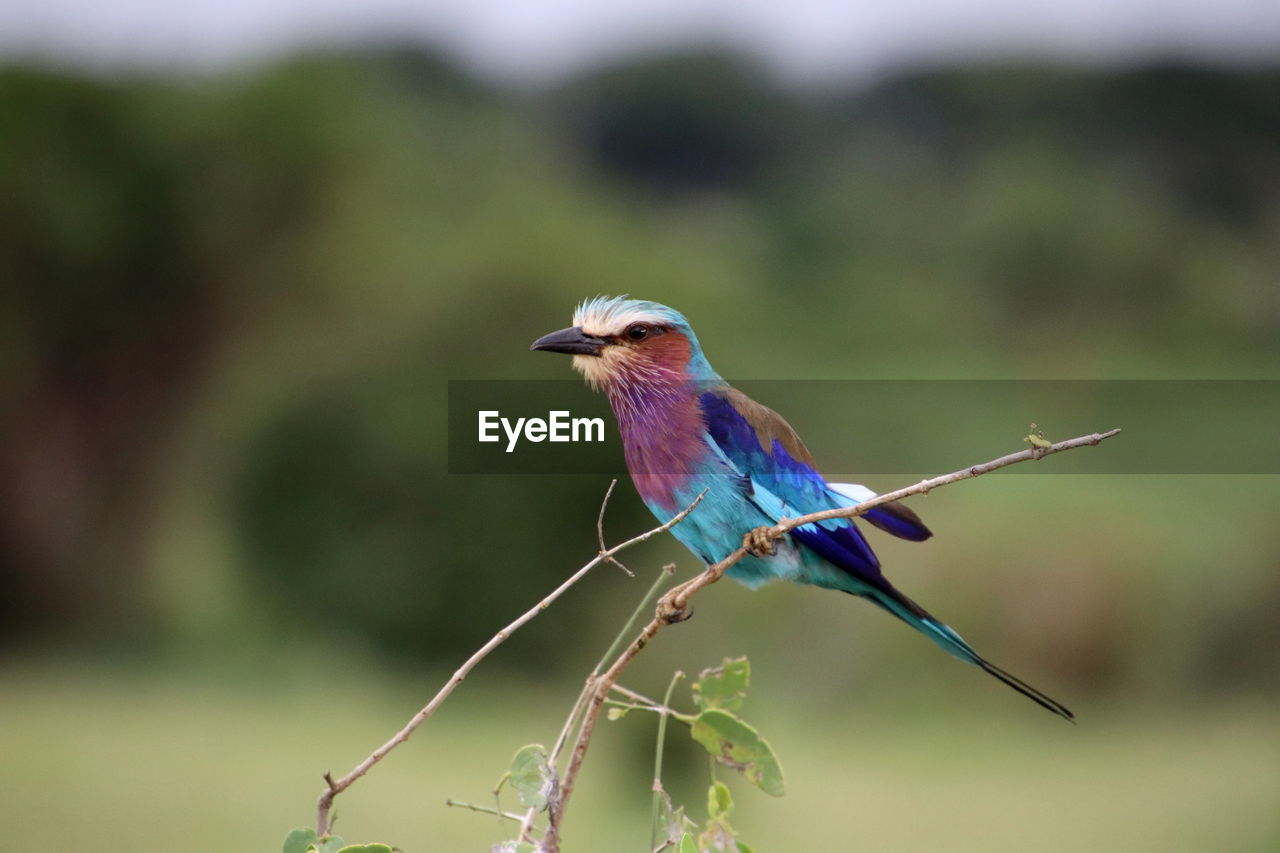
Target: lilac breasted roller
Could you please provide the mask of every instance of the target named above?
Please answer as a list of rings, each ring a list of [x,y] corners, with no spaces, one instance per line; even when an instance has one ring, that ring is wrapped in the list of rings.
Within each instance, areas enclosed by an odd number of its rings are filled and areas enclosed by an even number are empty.
[[[572,354],[574,366],[590,384],[606,393],[618,423],[628,469],[642,500],[663,523],[707,491],[700,505],[670,532],[701,560],[710,566],[739,548],[747,531],[782,519],[856,504],[875,495],[863,486],[825,482],[799,436],[781,416],[727,384],[710,366],[690,325],[678,311],[651,301],[600,297],[582,302],[574,314],[572,327],[539,338],[530,349]],[[753,588],[778,578],[843,591],[867,600],[912,626],[953,656],[977,666],[1050,711],[1072,721],[1073,715],[1065,706],[984,659],[952,629],[894,587],[881,571],[880,563],[852,518],[800,526],[775,543],[773,553],[749,554],[727,570],[727,575]],[[862,518],[885,532],[910,541],[925,541],[933,534],[912,510],[896,502],[869,510]]]

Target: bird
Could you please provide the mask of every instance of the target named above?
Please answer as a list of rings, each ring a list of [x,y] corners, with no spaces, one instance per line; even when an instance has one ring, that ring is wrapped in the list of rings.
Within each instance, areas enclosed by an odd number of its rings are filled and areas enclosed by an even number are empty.
[[[626,465],[642,501],[663,524],[703,494],[698,507],[669,531],[705,564],[713,565],[738,549],[750,531],[786,518],[855,505],[876,495],[872,490],[857,484],[827,483],[796,431],[777,413],[728,384],[710,365],[690,324],[680,312],[654,301],[598,296],[577,305],[572,326],[536,339],[530,350],[571,354],[573,367],[608,398],[620,432]],[[726,575],[752,588],[780,579],[843,592],[865,599],[920,632],[955,658],[975,666],[1064,719],[1075,722],[1067,707],[980,656],[958,633],[899,590],[884,575],[879,561],[853,518],[839,518],[797,527],[770,546],[761,543],[728,569]],[[934,535],[912,509],[893,501],[871,509],[862,516],[870,525],[899,538],[919,543]]]

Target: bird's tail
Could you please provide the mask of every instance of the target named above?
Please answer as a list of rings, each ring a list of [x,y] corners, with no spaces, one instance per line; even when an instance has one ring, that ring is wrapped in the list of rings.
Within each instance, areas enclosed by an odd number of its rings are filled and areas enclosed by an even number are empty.
[[[974,664],[1013,689],[1050,711],[1073,723],[1075,715],[1065,706],[1013,675],[989,662],[981,656],[949,626],[934,617],[891,585],[885,580],[882,588],[875,588],[862,595],[922,633],[951,655],[963,661]]]

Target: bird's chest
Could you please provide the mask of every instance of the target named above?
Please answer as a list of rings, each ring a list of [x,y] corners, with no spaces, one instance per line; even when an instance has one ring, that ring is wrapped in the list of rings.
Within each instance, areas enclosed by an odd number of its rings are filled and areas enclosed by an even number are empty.
[[[663,510],[670,516],[687,505],[687,501],[679,505],[682,495],[706,470],[714,455],[705,442],[705,427],[695,398],[614,401],[627,467],[642,498],[656,512]]]

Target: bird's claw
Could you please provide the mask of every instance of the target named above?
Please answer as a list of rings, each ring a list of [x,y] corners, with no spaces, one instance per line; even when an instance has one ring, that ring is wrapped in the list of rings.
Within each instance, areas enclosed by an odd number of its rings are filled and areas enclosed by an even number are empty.
[[[675,595],[666,595],[658,602],[657,615],[668,624],[674,624],[685,621],[693,615],[692,609],[687,608],[687,603],[683,605],[677,604]]]
[[[765,526],[751,529],[744,537],[743,546],[747,552],[753,556],[760,557],[771,556],[775,554],[775,546],[773,538]]]

